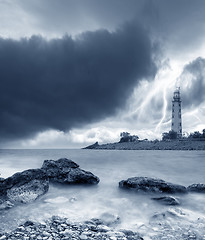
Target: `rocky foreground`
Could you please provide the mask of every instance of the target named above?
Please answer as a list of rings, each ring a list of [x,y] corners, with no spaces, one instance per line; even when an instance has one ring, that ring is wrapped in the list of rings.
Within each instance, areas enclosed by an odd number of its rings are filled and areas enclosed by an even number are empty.
[[[85,149],[92,149],[111,150],[205,150],[205,141],[198,141],[178,140],[174,140],[172,141],[140,141],[132,142],[110,143],[99,145],[97,142],[94,144],[84,148]]]
[[[0,234],[0,239],[3,240],[72,240],[70,239],[77,240],[89,240],[93,239],[100,240],[108,240],[106,239],[115,240],[143,240],[143,238],[139,236],[139,234],[135,232],[127,230],[116,230],[103,221],[99,219],[93,219],[89,221],[81,223],[74,223],[70,222],[67,218],[63,218],[55,216],[51,217],[53,218],[47,220],[43,223],[36,223],[28,221],[11,232],[5,233]]]
[[[4,232],[0,233],[0,240],[68,240],[72,239],[79,240],[89,240],[93,239],[100,240],[145,240],[149,239],[156,240],[169,240],[173,239],[180,240],[205,240],[205,218],[202,214],[195,220],[190,220],[190,211],[187,212],[179,208],[183,203],[183,198],[177,198],[185,194],[199,193],[201,194],[205,193],[205,184],[201,183],[193,184],[187,187],[181,185],[170,183],[158,178],[140,177],[134,177],[119,181],[119,187],[127,191],[133,191],[137,194],[141,192],[146,193],[148,197],[162,205],[166,205],[167,209],[155,214],[151,216],[147,225],[136,226],[134,231],[119,229],[121,218],[108,213],[102,216],[98,219],[94,219],[84,222],[70,222],[69,219],[56,216],[46,220],[42,223],[28,221],[13,230],[9,232]],[[90,172],[81,169],[78,164],[69,159],[62,158],[57,160],[45,160],[41,168],[37,169],[30,169],[17,173],[12,176],[5,179],[0,178],[0,211],[9,211],[9,209],[18,205],[32,202],[44,194],[48,191],[50,182],[61,184],[65,184],[69,187],[70,184],[99,184],[99,178]],[[174,194],[178,194],[176,198]],[[137,208],[139,206],[132,206]]]
[[[136,231],[121,229],[116,228],[120,222],[120,217],[114,218],[108,216],[108,222],[100,219],[91,219],[90,221],[80,222],[70,222],[68,218],[63,218],[58,216],[54,216],[51,218],[46,220],[42,223],[27,221],[12,231],[0,233],[0,240],[90,240],[94,239],[97,240],[205,240],[205,218],[200,216],[197,220],[191,221],[189,220],[190,214],[181,210],[180,208],[171,208],[166,211],[154,214],[151,218],[148,225],[142,224],[136,227]]]

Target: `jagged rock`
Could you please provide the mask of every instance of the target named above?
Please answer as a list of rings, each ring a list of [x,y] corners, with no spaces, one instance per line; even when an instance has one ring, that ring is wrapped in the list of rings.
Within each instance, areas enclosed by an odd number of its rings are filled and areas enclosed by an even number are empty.
[[[1,202],[5,204],[6,204],[6,201],[10,201],[13,205],[17,202],[27,203],[32,201],[36,199],[47,192],[49,187],[49,181],[47,176],[43,170],[39,169],[30,169],[22,172],[19,172],[8,178],[4,179],[4,181],[0,182],[0,186]]]
[[[151,199],[159,202],[165,205],[179,205],[180,204],[178,200],[176,198],[168,196],[165,196],[161,197],[153,198]]]
[[[46,173],[49,178],[52,182],[64,183],[69,184],[96,184],[99,182],[99,178],[90,172],[80,169],[78,165],[74,162],[71,160],[64,158],[60,159],[56,161],[52,160],[45,160],[43,164],[42,168]]]
[[[71,160],[66,158],[61,158],[57,160],[44,160],[43,164],[41,169],[45,170],[48,177],[51,178],[55,178],[57,175],[62,174],[60,175],[65,174],[72,168],[77,168],[80,166]]]
[[[205,184],[193,184],[189,186],[188,185],[187,190],[190,192],[192,192],[205,193]]]
[[[4,180],[5,179],[0,177],[0,182],[3,182]]]
[[[186,187],[185,187],[181,185],[173,184],[160,179],[155,178],[143,177],[135,177],[131,178],[126,179],[128,180],[123,180],[119,182],[119,187],[121,188],[134,189],[138,191],[150,192],[163,193],[185,193],[187,192]]]

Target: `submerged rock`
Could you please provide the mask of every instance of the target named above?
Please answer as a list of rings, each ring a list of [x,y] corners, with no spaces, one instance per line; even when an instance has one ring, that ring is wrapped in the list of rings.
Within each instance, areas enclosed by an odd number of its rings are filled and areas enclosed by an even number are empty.
[[[189,186],[188,185],[187,190],[190,192],[192,192],[205,193],[205,184],[193,184]]]
[[[168,196],[162,196],[164,197],[159,197],[153,198],[151,199],[157,201],[165,205],[179,205],[180,204],[178,200],[176,198]]]
[[[163,193],[186,193],[187,191],[185,186],[179,185],[167,182],[163,180],[155,178],[143,177],[134,177],[132,178],[128,178],[127,180],[123,180],[119,182],[119,187],[121,188],[134,189],[138,191],[150,192]]]
[[[43,170],[39,169],[31,169],[20,172],[19,172],[8,178],[4,179],[4,181],[0,182],[0,188],[1,200],[2,204],[6,205],[7,201],[11,202],[13,204],[18,203],[16,202],[26,203],[30,202],[36,199],[47,192],[49,187],[49,181],[47,176]]]
[[[62,158],[56,161],[52,160],[45,160],[43,164],[42,168],[46,173],[49,178],[52,182],[62,183],[71,184],[96,184],[99,182],[99,178],[90,172],[82,170],[83,169],[79,168],[79,165],[74,162],[73,161],[66,158]]]

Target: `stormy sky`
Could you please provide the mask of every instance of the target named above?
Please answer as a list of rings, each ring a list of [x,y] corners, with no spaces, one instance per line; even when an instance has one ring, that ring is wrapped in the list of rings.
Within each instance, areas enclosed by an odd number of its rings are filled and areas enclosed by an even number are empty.
[[[176,86],[180,86],[182,99],[182,123],[184,132],[201,131],[205,126],[205,6],[205,2],[201,0],[192,1],[188,0],[173,1],[163,0],[102,0],[34,0],[20,0],[16,1],[6,0],[0,0],[0,147],[10,148],[71,147],[78,147],[98,141],[101,143],[106,142],[118,141],[120,131],[128,131],[142,138],[160,138],[162,132],[170,130],[171,105],[172,95]]]

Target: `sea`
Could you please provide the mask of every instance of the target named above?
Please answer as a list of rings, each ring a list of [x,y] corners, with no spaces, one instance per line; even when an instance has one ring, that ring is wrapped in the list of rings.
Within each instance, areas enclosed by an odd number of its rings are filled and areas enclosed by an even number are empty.
[[[132,177],[139,176],[159,178],[169,182],[186,186],[196,183],[205,183],[205,151],[187,151],[133,150],[94,150],[72,149],[2,149],[0,152],[0,177],[7,178],[15,173],[28,169],[41,167],[44,160],[49,159],[56,160],[60,158],[68,158],[79,164],[81,168],[91,172],[100,178],[100,184],[91,186],[85,185],[76,186],[66,185],[50,185],[49,191],[32,203],[19,205],[8,210],[0,212],[0,232],[11,230],[28,220],[42,222],[55,215],[66,217],[71,221],[80,222],[103,216],[112,216],[119,220],[113,227],[123,229],[127,229],[137,231],[146,239],[163,239],[164,230],[174,237],[169,239],[177,239],[176,234],[195,234],[198,238],[192,239],[205,239],[205,194],[200,193],[176,194],[170,195],[177,198],[180,203],[180,206],[167,206],[151,199],[162,195],[147,193],[137,193],[133,191],[125,190],[119,188],[119,181]]]

